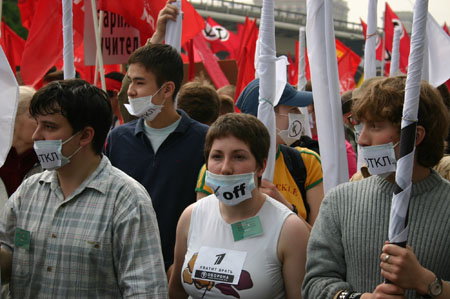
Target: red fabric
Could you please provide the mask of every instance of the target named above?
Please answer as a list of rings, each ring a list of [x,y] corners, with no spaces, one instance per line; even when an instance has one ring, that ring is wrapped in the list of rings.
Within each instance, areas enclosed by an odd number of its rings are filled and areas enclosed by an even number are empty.
[[[205,28],[205,22],[204,20],[195,9],[187,0],[182,0],[182,9],[184,14],[183,19],[182,41],[181,42],[182,45],[193,38]]]
[[[216,53],[221,51],[225,51],[229,53],[228,59],[236,59],[239,48],[239,37],[234,33],[228,30],[215,21],[211,17],[207,17],[206,26],[202,31],[203,36],[209,43],[213,52]]]
[[[383,53],[383,49],[382,44],[383,46],[383,41],[382,37],[379,36],[379,34],[376,34],[376,60],[382,61],[383,57],[382,58]],[[366,39],[367,29],[367,24],[361,19],[360,19],[363,30],[364,39]]]
[[[2,21],[1,24],[1,38],[0,43],[4,51],[13,72],[14,74],[16,71],[16,66],[20,66],[23,52],[25,45],[25,41],[12,30],[6,23]]]
[[[238,78],[236,83],[236,87],[235,100],[236,101],[240,94],[247,84],[251,82],[255,77],[255,71],[254,62],[256,47],[256,43],[258,36],[258,29],[256,25],[256,19],[251,22],[247,16],[245,21],[244,26],[241,31],[241,36],[240,43],[241,47],[239,53],[237,61],[238,67]]]
[[[217,61],[216,57],[210,49],[207,44],[202,34],[198,33],[193,39],[194,47],[198,50],[204,66],[211,78],[216,88],[218,89],[224,86],[229,85],[229,82],[227,78],[224,74]]]
[[[56,64],[56,62],[62,58],[63,39],[62,30],[62,5],[61,1],[55,0],[40,0],[37,6],[36,15],[33,21],[25,46],[22,59],[21,72],[22,77],[25,84],[33,86],[38,83],[48,70]]]
[[[288,52],[288,59],[289,65],[287,66],[288,74],[288,83],[294,86],[297,84],[298,78],[298,67],[295,66],[298,61],[298,59],[295,60],[295,63],[292,59],[291,54],[292,53]],[[297,72],[296,73],[296,68],[297,68]]]
[[[450,35],[450,32],[446,23],[446,21],[443,26],[445,32],[449,35]]]
[[[18,3],[18,7],[20,12],[21,18],[22,26],[29,30],[30,30],[35,11],[36,11],[38,0],[19,0]]]
[[[361,58],[349,48],[347,47],[341,42],[337,39],[335,39],[336,45],[336,49],[338,62],[338,66],[340,86],[340,92],[342,93],[348,90],[352,90],[355,86],[354,76],[361,61]]]
[[[188,54],[189,61],[188,76],[188,81],[190,81],[194,80],[195,76],[195,70],[194,51],[194,44],[192,39],[186,43]]]
[[[21,183],[26,175],[33,167],[38,161],[36,154],[32,148],[25,152],[20,155],[18,155],[14,147],[11,147],[5,162],[1,168],[0,166],[0,176],[4,183],[9,197],[14,193]]]
[[[118,14],[124,17],[125,21],[130,25],[140,31],[141,44],[144,45],[148,39],[152,36],[156,28],[157,19],[159,12],[166,4],[166,0],[133,0],[129,1],[117,0],[100,0],[99,9],[104,10]],[[183,20],[182,45],[193,37],[205,27],[203,18],[199,15],[195,9],[187,0],[182,0],[182,9],[184,13]]]
[[[385,47],[388,53],[388,58],[385,64],[386,65],[385,74],[387,76],[389,75],[390,63],[391,56],[393,43],[394,29],[394,25],[401,25],[403,30],[402,34],[400,38],[400,51],[399,68],[402,73],[407,73],[408,60],[410,49],[410,39],[405,27],[400,21],[396,14],[395,14],[386,1],[385,16]]]

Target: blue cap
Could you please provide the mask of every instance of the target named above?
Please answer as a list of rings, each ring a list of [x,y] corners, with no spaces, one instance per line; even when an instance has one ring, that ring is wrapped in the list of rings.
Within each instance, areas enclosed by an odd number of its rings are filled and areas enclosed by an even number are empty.
[[[241,112],[251,114],[257,117],[257,113],[259,102],[259,79],[253,79],[244,89],[239,96],[236,102],[236,106],[240,109]],[[307,106],[313,103],[313,99],[312,92],[304,91],[297,91],[293,86],[288,83],[287,82],[285,87],[280,100],[277,105],[281,105],[279,104],[290,106],[303,107]]]

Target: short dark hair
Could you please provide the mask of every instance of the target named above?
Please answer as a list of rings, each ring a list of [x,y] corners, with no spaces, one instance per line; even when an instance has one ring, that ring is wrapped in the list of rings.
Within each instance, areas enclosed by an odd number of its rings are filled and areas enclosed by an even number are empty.
[[[212,86],[197,82],[188,82],[182,86],[178,95],[178,107],[186,112],[191,118],[204,124],[211,125],[216,120],[219,115],[219,98],[217,92]]]
[[[424,139],[416,148],[417,154],[417,160],[420,165],[424,167],[432,167],[437,164],[442,157],[444,152],[444,140],[447,135],[449,114],[437,89],[426,82],[422,80],[420,91],[420,97],[418,115],[418,125],[423,126],[426,132]],[[380,121],[387,120],[397,126],[400,132],[405,92],[406,76],[403,75],[381,79],[374,82],[357,98],[355,98],[352,108],[353,114],[359,120],[366,119],[364,120]]]
[[[169,45],[163,44],[148,44],[137,49],[128,59],[128,64],[141,64],[147,71],[152,73],[155,75],[158,88],[162,86],[166,82],[170,81],[174,82],[175,86],[173,97],[174,100],[180,88],[183,78],[183,61],[176,49]]]
[[[251,152],[255,158],[256,162],[259,167],[263,167],[265,159],[267,159],[270,146],[270,137],[266,126],[258,119],[253,115],[241,113],[229,113],[219,117],[210,127],[207,133],[205,141],[204,154],[206,163],[208,166],[208,159],[214,140],[217,139],[229,136],[233,136],[247,144],[249,147]]]
[[[98,88],[81,79],[70,79],[72,80],[53,81],[36,92],[33,97],[30,104],[30,115],[36,117],[39,115],[60,114],[66,118],[70,124],[74,133],[79,131],[88,126],[93,127],[95,134],[92,143],[92,147],[95,153],[99,155],[101,154],[112,120],[112,109],[106,93]]]
[[[229,96],[224,94],[220,95],[219,96],[219,115],[221,115],[229,113],[233,113],[235,112],[235,108],[233,99]]]

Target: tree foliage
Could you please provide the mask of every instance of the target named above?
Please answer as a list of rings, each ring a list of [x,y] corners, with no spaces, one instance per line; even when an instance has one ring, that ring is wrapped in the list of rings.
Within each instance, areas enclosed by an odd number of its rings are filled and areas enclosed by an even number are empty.
[[[12,28],[18,35],[25,39],[26,39],[28,35],[28,30],[23,27],[21,22],[19,9],[17,4],[17,0],[5,0],[3,1],[2,12],[2,17],[8,26]]]

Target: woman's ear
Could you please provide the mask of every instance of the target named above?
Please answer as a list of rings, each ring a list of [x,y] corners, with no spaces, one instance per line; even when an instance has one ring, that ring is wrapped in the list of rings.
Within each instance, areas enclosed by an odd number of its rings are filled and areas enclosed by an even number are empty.
[[[80,134],[81,134],[80,141],[80,146],[84,147],[92,143],[95,134],[95,130],[92,127],[88,126],[84,128]]]
[[[426,135],[426,131],[424,127],[420,125],[418,125],[416,129],[416,144],[415,142],[416,147],[422,142]]]
[[[264,159],[262,164],[261,168],[256,171],[257,178],[258,177],[262,177],[263,174],[267,165],[267,159]]]

